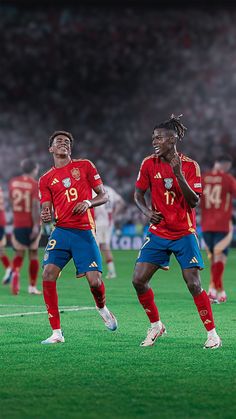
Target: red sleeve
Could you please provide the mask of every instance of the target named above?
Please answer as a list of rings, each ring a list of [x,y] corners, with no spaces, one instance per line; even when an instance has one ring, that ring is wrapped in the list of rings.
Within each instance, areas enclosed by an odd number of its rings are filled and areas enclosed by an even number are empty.
[[[87,178],[90,185],[93,189],[98,186],[102,184],[103,183],[99,174],[95,166],[92,162],[88,160],[87,163]]]
[[[144,159],[143,161],[140,168],[136,182],[135,187],[140,189],[144,191],[146,191],[149,187],[150,186],[148,172],[147,168],[147,164]]]
[[[51,193],[47,185],[47,181],[46,181],[45,177],[41,177],[39,180],[39,195],[40,203],[47,202],[47,201],[52,202],[52,201]]]
[[[186,180],[193,191],[200,195],[202,194],[202,185],[200,168],[198,164],[199,163],[197,163],[193,161],[189,166],[190,166],[188,172],[185,174]]]

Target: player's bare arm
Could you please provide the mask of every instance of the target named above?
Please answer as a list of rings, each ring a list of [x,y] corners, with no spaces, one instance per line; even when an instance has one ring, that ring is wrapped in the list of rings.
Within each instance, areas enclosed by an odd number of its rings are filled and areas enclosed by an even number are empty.
[[[176,152],[173,157],[172,155],[170,160],[168,159],[168,155],[164,158],[168,161],[172,168],[173,172],[177,179],[182,192],[188,204],[193,208],[199,203],[199,197],[191,188],[186,180],[184,175],[182,171],[182,165],[180,157]]]
[[[145,198],[145,192],[147,191],[144,191],[138,188],[135,188],[134,196],[134,200],[137,206],[141,211],[149,220],[150,222],[155,224],[159,224],[162,219],[163,219],[163,215],[159,212],[153,210],[148,207]]]
[[[52,221],[52,203],[49,201],[47,201],[42,204],[41,213],[41,218],[44,223],[47,223]]]
[[[33,198],[32,205],[32,213],[33,225],[31,234],[30,238],[33,240],[34,239],[38,236],[40,228],[40,205],[38,200],[34,199]]]
[[[94,207],[99,206],[106,203],[108,200],[108,195],[103,185],[100,185],[94,188],[95,193],[96,191],[97,196],[90,200],[86,200],[82,202],[77,203],[73,209],[72,212],[74,215],[77,214],[84,214],[90,207]]]

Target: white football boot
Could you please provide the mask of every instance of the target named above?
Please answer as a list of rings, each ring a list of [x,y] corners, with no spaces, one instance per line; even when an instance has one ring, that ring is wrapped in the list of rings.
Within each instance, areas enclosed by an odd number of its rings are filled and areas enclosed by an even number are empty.
[[[222,342],[219,336],[217,334],[214,336],[208,336],[206,343],[205,341],[204,349],[216,349],[222,346]]]
[[[36,286],[29,285],[28,288],[28,292],[29,294],[38,295],[42,295],[42,292],[36,288]]]
[[[112,272],[108,272],[106,276],[104,277],[107,279],[115,279],[117,277],[116,274],[117,273]]]
[[[140,346],[143,347],[153,346],[158,338],[167,333],[166,330],[166,329],[163,323],[161,323],[161,326],[157,325],[152,327],[148,329],[146,338],[145,338],[143,342],[141,342]]]
[[[5,271],[5,273],[2,280],[2,284],[5,285],[11,282],[12,274],[13,272],[11,267],[8,267]]]
[[[118,325],[117,319],[116,318],[111,311],[110,312],[106,306],[102,307],[104,308],[100,308],[96,307],[97,310],[103,320],[105,324],[105,325],[109,330],[114,331],[117,329]]]
[[[45,340],[41,341],[41,344],[51,344],[64,343],[65,341],[65,339],[62,332],[60,331],[53,331],[53,333],[50,337]]]

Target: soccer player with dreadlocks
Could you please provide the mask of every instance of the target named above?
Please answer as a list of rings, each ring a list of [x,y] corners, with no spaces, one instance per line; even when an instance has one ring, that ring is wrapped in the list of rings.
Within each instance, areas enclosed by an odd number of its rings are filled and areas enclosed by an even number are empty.
[[[136,183],[134,198],[137,206],[150,221],[149,231],[140,251],[134,270],[133,283],[140,303],[146,312],[151,324],[146,337],[140,345],[144,347],[153,345],[158,338],[166,332],[165,325],[161,322],[159,312],[154,300],[154,294],[149,284],[154,273],[159,269],[169,270],[170,254],[174,254],[182,270],[182,275],[191,294],[207,333],[207,339],[203,348],[215,349],[221,346],[221,341],[216,331],[211,306],[208,295],[202,288],[199,270],[203,268],[203,262],[195,231],[196,226],[194,209],[199,202],[199,196],[202,190],[200,170],[197,163],[184,155],[177,152],[176,146],[177,140],[181,140],[184,136],[186,129],[180,121],[180,117],[172,115],[170,119],[156,126],[151,137],[155,153],[143,160]],[[144,195],[149,188],[151,193],[152,209],[148,207]]]

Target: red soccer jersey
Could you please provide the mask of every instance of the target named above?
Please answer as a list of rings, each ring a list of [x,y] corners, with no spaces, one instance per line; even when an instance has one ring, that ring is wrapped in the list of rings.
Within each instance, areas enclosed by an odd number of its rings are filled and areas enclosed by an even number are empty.
[[[12,204],[13,214],[13,224],[15,228],[29,227],[33,227],[32,210],[32,203],[34,199],[38,200],[38,185],[36,180],[31,177],[27,175],[21,175],[10,180],[9,185],[9,193]]]
[[[73,215],[72,211],[76,203],[92,199],[92,189],[103,183],[98,173],[96,168],[92,162],[86,159],[71,160],[66,166],[59,168],[53,167],[41,177],[39,182],[40,198],[41,203],[49,201],[53,204],[54,212],[55,214],[56,226],[86,230],[95,228],[94,217],[94,210],[89,208],[83,215]]]
[[[173,240],[178,239],[185,235],[195,232],[196,225],[194,209],[190,207],[184,197],[177,180],[169,163],[163,161],[154,155],[152,155],[143,160],[135,187],[145,191],[149,188],[151,193],[152,209],[161,213],[164,218],[159,224],[150,224],[149,231],[161,237]],[[179,153],[182,163],[182,170],[186,180],[191,188],[197,193],[201,195],[201,181],[200,168],[196,162]]]
[[[2,189],[0,186],[0,226],[3,227],[6,225],[5,211],[4,208],[4,198]]]
[[[236,179],[230,174],[220,171],[213,171],[206,172],[203,176],[203,194],[201,200],[201,223],[203,231],[228,232],[232,215],[232,200],[236,195]]]

